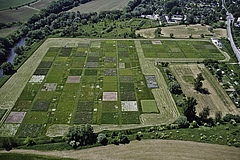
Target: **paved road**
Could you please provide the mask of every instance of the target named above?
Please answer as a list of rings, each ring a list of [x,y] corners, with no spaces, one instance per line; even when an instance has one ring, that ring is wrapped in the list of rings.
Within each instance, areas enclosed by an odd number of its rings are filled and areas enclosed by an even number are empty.
[[[232,14],[227,11],[226,16],[227,14],[227,22],[226,20],[227,28],[228,38],[229,40],[234,53],[235,53],[236,56],[238,60],[239,65],[240,63],[240,52],[236,46],[233,39],[231,31],[231,24],[234,20],[234,18]],[[226,9],[227,10],[224,5],[225,4],[225,0],[222,0],[223,4],[222,7]]]

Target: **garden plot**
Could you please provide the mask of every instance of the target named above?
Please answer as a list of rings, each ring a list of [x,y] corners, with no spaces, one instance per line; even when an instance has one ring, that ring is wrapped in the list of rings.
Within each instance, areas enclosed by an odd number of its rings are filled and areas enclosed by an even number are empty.
[[[66,83],[79,83],[81,78],[81,76],[68,76]]]
[[[158,88],[158,85],[156,79],[154,75],[148,75],[150,76],[145,76],[145,80],[146,78],[148,88]]]
[[[117,92],[103,92],[103,101],[117,101],[118,99]]]
[[[117,70],[115,69],[104,69],[104,76],[117,76]]]
[[[125,63],[121,62],[119,64],[119,68],[125,68]]]
[[[11,112],[7,118],[5,122],[6,123],[22,123],[23,120],[26,114],[26,112]]]
[[[43,91],[55,91],[57,86],[57,83],[46,83],[42,86],[44,87],[40,90]]]
[[[147,113],[155,113],[159,112],[157,108],[156,101],[154,100],[141,100],[141,102],[142,112]]]
[[[2,126],[0,128],[0,137],[11,137],[15,136],[15,133],[16,135],[18,129],[20,126],[20,124],[2,124]]]
[[[123,111],[138,111],[137,101],[121,101],[122,112]]]
[[[31,137],[33,138],[37,137],[40,131],[42,125],[40,124],[23,124],[21,127],[20,132],[19,130],[18,136],[23,138],[27,137]]]
[[[116,57],[105,57],[104,62],[116,62]]]
[[[32,111],[47,111],[49,107],[50,103],[50,101],[48,100],[38,100],[40,99],[36,100],[32,108]]]
[[[87,68],[98,68],[99,64],[98,62],[87,62],[85,66]]]
[[[39,83],[43,82],[43,81],[45,77],[45,75],[33,75],[29,81],[31,83]]]
[[[91,48],[100,48],[101,46],[101,42],[99,41],[93,41],[95,42],[91,42]]]

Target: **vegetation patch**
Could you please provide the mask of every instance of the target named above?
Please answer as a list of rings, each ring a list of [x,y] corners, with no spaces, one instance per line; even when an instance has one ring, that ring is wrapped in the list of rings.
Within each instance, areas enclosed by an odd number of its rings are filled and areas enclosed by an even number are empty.
[[[60,56],[65,57],[69,57],[71,53],[72,49],[71,47],[63,47],[60,52],[59,55]]]
[[[43,100],[37,99],[39,100],[36,100],[32,108],[32,111],[47,111],[49,107],[50,103],[50,101],[48,100]]]
[[[24,112],[28,111],[29,106],[30,108],[31,102],[32,101],[26,100],[19,100],[21,99],[17,100],[17,101],[14,106],[12,110],[13,111],[15,111],[22,112],[20,111]]]
[[[98,62],[87,62],[85,66],[87,68],[98,68],[99,64]]]
[[[82,69],[70,69],[69,76],[81,76],[82,72]]]
[[[10,112],[10,113],[5,122],[6,123],[22,123],[23,120],[26,114],[26,112]]]
[[[49,69],[41,68],[37,68],[34,73],[34,75],[46,75],[48,73]]]
[[[125,111],[123,112],[122,113],[122,123],[125,124],[139,124],[140,123],[139,116],[139,112],[134,111],[130,111],[130,112]]]
[[[141,102],[142,112],[147,113],[158,113],[159,112],[157,107],[156,102],[155,100],[141,100]]]
[[[120,92],[120,97],[121,101],[135,101],[136,99],[136,97],[135,92],[129,92],[131,91],[127,92]]]
[[[2,124],[2,126],[0,128],[0,136],[3,137],[14,137],[16,133],[17,132],[19,127],[20,127],[20,124]]]
[[[118,112],[119,111],[119,107],[118,102],[112,101],[103,101],[102,104],[102,112]]]
[[[21,127],[20,132],[19,130],[18,136],[23,138],[28,137],[33,137],[31,138],[37,137],[40,131],[42,125],[40,124],[23,124]]]
[[[43,61],[39,64],[38,68],[50,68],[52,64],[52,62],[50,61]]]
[[[104,124],[119,124],[119,113],[117,112],[105,112],[103,113],[102,114],[101,123]]]
[[[117,70],[115,69],[104,69],[104,76],[116,76],[117,74]]]

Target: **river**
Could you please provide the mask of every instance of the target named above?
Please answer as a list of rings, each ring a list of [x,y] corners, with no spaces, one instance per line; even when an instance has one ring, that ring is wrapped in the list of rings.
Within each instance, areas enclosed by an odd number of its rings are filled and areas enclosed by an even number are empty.
[[[25,40],[23,37],[18,43],[17,42],[13,48],[10,49],[10,54],[7,59],[7,62],[13,63],[14,61],[14,57],[15,59],[16,53],[14,51],[14,47],[16,46],[24,46],[25,42]],[[4,77],[3,76],[2,70],[0,70],[0,78]]]

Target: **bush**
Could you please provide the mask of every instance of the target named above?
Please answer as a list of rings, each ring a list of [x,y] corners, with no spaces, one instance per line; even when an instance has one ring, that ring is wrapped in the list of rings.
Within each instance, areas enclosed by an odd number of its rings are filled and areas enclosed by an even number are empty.
[[[200,126],[198,124],[195,120],[191,123],[190,124],[189,128],[193,129],[194,128],[198,128]]]
[[[187,117],[185,116],[179,116],[175,123],[181,128],[185,128],[189,127],[189,121],[187,121]]]
[[[101,133],[97,135],[99,136],[97,138],[99,143],[103,145],[107,145],[108,144],[108,140],[105,134]]]

